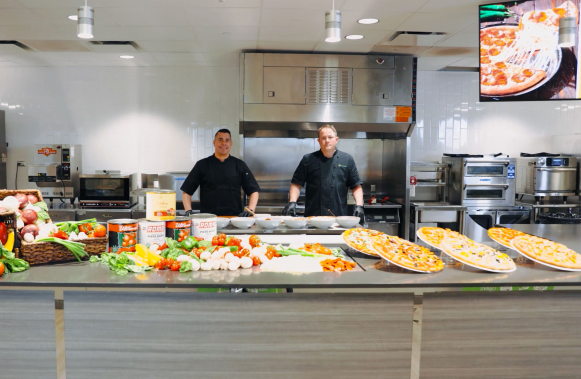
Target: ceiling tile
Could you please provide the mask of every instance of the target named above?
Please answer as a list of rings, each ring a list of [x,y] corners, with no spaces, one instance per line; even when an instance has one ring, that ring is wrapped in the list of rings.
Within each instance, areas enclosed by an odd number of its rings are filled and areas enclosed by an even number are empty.
[[[181,4],[185,7],[200,8],[260,8],[262,4],[262,0],[229,0],[221,2],[216,0],[180,0]]]
[[[377,53],[389,53],[398,54],[413,55],[417,56],[425,52],[431,48],[426,46],[401,46],[381,45],[377,45],[373,48],[372,52]]]
[[[24,25],[4,26],[0,26],[0,38],[15,40],[25,39],[32,40],[59,40],[76,39],[76,26],[57,26],[46,24],[41,24],[39,25]]]
[[[108,8],[130,8],[128,7],[137,8],[164,8],[177,7],[181,6],[181,0],[98,0],[101,5]],[[88,0],[91,2],[94,0]]]
[[[201,43],[206,40],[256,40],[258,35],[259,27],[241,27],[219,26],[194,26],[194,30],[199,42]]]
[[[435,45],[440,41],[447,37],[445,34],[433,35],[435,34],[428,35],[424,35],[401,33],[403,34],[394,34],[387,36],[381,44],[387,45],[410,46],[427,46],[431,47]]]
[[[479,57],[479,48],[461,47],[451,47],[437,46],[431,48],[421,55],[423,57],[442,57],[440,58],[449,57],[456,57],[458,60],[465,57]]]
[[[460,0],[462,1],[454,0],[429,0],[418,12],[434,12],[432,11],[440,12],[455,13],[464,14],[471,14],[478,15],[478,4],[488,4],[492,2],[488,0]]]
[[[131,26],[153,26],[157,27],[164,26],[171,26],[175,27],[184,26],[189,26],[188,20],[184,13],[182,8],[109,8],[108,13],[122,26],[130,27]]]
[[[451,33],[457,32],[471,25],[477,18],[477,13],[474,17],[460,17],[456,14],[446,13],[433,13],[416,13],[398,26],[397,30],[406,31],[444,32]]]
[[[153,41],[137,40],[136,43],[143,49],[149,52],[202,52],[202,48],[196,40],[180,41],[165,40],[163,41]]]
[[[283,51],[309,51],[313,50],[317,42],[303,42],[281,41],[258,41],[257,46],[258,50]]]
[[[260,8],[204,8],[200,9],[191,8],[187,8],[186,11],[188,18],[192,25],[197,26],[259,26],[261,17]]]
[[[373,12],[370,16],[369,12],[355,11],[342,11],[342,28],[359,28],[363,31],[368,30],[375,31],[388,30],[397,30],[399,25],[400,25],[413,15],[413,13],[407,12],[392,11],[381,14],[377,12]],[[365,25],[359,24],[357,21],[362,18],[366,18],[368,17],[374,17],[379,19],[379,22],[375,24]]]
[[[69,7],[77,8],[81,5],[84,5],[82,0],[19,0],[20,3],[29,8],[45,8],[49,7],[54,8],[64,8]],[[92,7],[98,7],[102,6],[100,0],[90,0],[88,5]]]
[[[56,25],[76,25],[76,21],[68,20],[68,15],[77,15],[77,7],[70,7],[66,8],[32,8],[32,11],[41,16],[44,22]],[[97,8],[94,10],[95,14],[94,23],[95,27],[102,26],[120,26],[110,15],[105,8]]]
[[[25,6],[17,1],[18,0],[0,0],[0,9],[17,8],[25,8]]]
[[[383,40],[393,35],[396,31],[364,31],[356,27],[356,31],[348,29],[342,29],[342,37],[353,34],[359,34],[364,36],[364,38],[360,40],[352,40],[344,39],[344,41],[350,44],[365,44],[369,45],[370,44],[374,45],[379,43]]]
[[[404,0],[406,1],[398,0],[348,0],[341,6],[340,10],[359,11],[363,11],[367,13],[367,17],[379,18],[375,15],[379,12],[385,13],[386,12],[416,12],[429,0]]]
[[[336,43],[318,42],[312,52],[323,52],[327,53],[334,52],[339,52],[343,53],[347,52],[356,53],[367,53],[371,51],[375,45],[373,44],[361,44],[345,43],[346,41],[351,42],[354,41],[345,40]]]
[[[204,53],[205,58],[206,62],[214,66],[220,66],[225,67],[223,66],[234,67],[239,66],[239,61],[240,55],[237,53]]]
[[[167,26],[165,27],[126,27],[124,28],[135,41],[139,39],[144,40],[190,40],[195,38],[191,27],[173,27]]]
[[[259,41],[286,41],[305,42],[318,41],[324,37],[324,28],[310,29],[305,28],[299,29],[267,27],[260,27]]]
[[[48,23],[48,21],[43,17],[29,9],[3,9],[0,13],[0,25],[28,25],[35,24]]]
[[[479,47],[479,33],[468,33],[460,32],[437,44],[439,46],[465,47]]]
[[[233,52],[238,53],[244,51],[251,50],[255,50],[257,47],[257,40],[201,40],[200,43],[202,51],[206,53],[224,53]]]
[[[291,1],[285,0],[263,0],[262,8],[284,8],[288,9],[317,10],[323,10],[321,11],[331,10],[332,6],[332,0],[295,0]],[[346,0],[335,0],[335,9],[342,9],[341,7],[348,1]]]
[[[5,57],[6,59],[8,55],[20,55],[29,53],[30,52],[14,44],[0,44],[0,60],[5,60]]]
[[[127,41],[132,39],[132,37],[125,29],[121,27],[111,26],[103,26],[99,27],[95,26],[94,29],[94,36],[93,40],[98,41]],[[76,39],[76,27],[74,27],[74,33]]]
[[[119,56],[123,54],[115,53],[98,53],[98,56],[103,59],[114,62],[142,61],[147,62],[153,62],[157,61],[156,57],[149,53],[145,52],[141,52],[133,53],[133,51],[130,55],[134,56],[134,59],[124,59]]]
[[[135,49],[132,45],[125,44],[121,45],[109,45],[89,44],[88,47],[91,51],[98,53],[109,53],[119,55],[134,55],[140,51]]]
[[[267,27],[290,28],[308,28],[313,29],[317,27],[323,30],[325,25],[324,11],[316,11],[300,9],[264,9],[262,12],[262,16],[259,25]]]
[[[175,61],[173,62],[182,61],[205,61],[204,53],[178,53],[158,52],[154,52],[150,54],[157,59],[155,60],[162,61]]]
[[[20,40],[20,42],[40,52],[90,52],[91,50],[79,41],[73,40],[47,40]]]
[[[89,52],[32,52],[28,54],[27,58],[33,59],[41,61],[85,61],[89,62],[94,61],[101,61],[105,58],[96,53],[88,51]]]

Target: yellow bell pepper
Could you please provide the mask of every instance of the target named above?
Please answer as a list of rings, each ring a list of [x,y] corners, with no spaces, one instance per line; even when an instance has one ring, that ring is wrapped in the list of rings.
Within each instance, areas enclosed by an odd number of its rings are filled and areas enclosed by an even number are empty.
[[[12,232],[8,234],[8,236],[6,244],[5,243],[4,248],[11,252],[12,252],[14,245],[14,232]]]

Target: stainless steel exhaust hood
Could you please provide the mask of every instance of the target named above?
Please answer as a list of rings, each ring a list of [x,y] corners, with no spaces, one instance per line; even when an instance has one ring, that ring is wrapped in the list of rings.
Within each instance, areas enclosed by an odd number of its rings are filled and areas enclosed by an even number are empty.
[[[305,54],[243,53],[241,57],[241,75],[242,101],[240,120],[240,133],[247,137],[288,137],[305,138],[316,137],[318,127],[332,122],[341,138],[404,138],[410,136],[415,125],[416,59],[408,56]]]

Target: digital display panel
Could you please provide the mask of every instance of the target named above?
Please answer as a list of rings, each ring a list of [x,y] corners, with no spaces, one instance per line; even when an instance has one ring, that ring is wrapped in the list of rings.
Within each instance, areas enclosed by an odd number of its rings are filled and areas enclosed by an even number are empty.
[[[578,77],[579,65],[577,58],[579,42],[579,0],[527,0],[480,5],[480,101],[526,101],[576,99],[581,98],[581,90]],[[569,39],[564,38],[566,33],[559,39],[559,23],[571,25]]]

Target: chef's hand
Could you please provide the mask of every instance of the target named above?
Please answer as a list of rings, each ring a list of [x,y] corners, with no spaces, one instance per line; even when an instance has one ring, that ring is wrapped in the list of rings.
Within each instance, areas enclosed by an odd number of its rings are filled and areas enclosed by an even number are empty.
[[[295,217],[296,215],[296,207],[297,203],[295,202],[289,202],[289,204],[283,209],[282,214],[283,216],[287,216],[287,215]]]
[[[245,210],[243,212],[239,214],[239,217],[252,217],[253,215],[249,212]]]
[[[185,212],[185,216],[189,216],[194,214],[194,211],[193,210],[189,210]]]
[[[360,224],[363,226],[365,223],[365,217],[364,210],[363,206],[359,205],[356,205],[355,208],[353,216],[358,217],[360,217]]]

